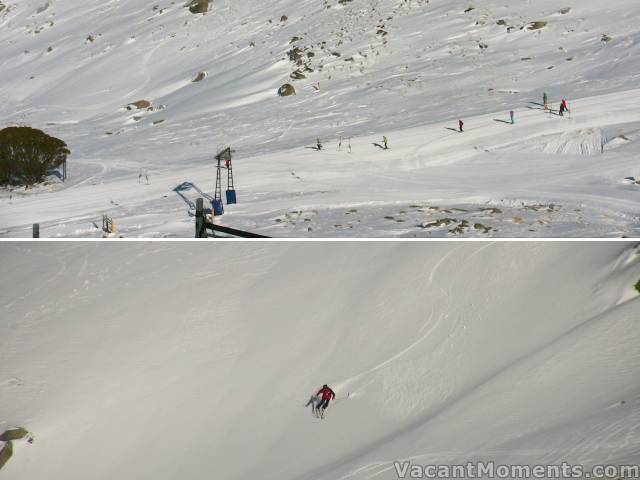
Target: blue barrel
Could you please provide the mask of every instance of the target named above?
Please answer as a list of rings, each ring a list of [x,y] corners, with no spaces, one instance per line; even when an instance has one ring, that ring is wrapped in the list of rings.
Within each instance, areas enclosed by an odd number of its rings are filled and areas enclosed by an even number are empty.
[[[214,199],[212,203],[214,216],[218,216],[223,214],[224,212],[223,204],[221,199]]]
[[[236,194],[235,190],[226,190],[226,196],[227,204],[235,204],[237,203]]]

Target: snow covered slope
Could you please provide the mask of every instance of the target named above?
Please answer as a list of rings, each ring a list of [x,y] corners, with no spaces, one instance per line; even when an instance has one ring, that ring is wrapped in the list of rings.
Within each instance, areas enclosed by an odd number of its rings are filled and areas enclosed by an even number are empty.
[[[458,463],[474,459],[504,463],[623,464],[637,462],[640,443],[640,361],[639,296],[632,286],[640,277],[640,249],[631,243],[270,243],[173,244],[118,243],[2,243],[0,285],[0,430],[19,424],[34,432],[34,444],[18,443],[0,479],[174,479],[283,480],[397,478],[391,461],[411,458],[415,463]],[[325,382],[335,388],[338,399],[321,421],[304,407],[311,393]]]
[[[191,202],[199,189],[211,193],[215,182],[211,156],[225,144],[234,147],[238,205],[228,207],[221,222],[277,236],[639,236],[638,201],[640,195],[639,136],[640,4],[635,0],[500,1],[434,0],[265,0],[214,0],[209,13],[193,15],[183,1],[107,0],[4,0],[0,18],[0,125],[29,124],[65,140],[70,146],[69,182],[0,194],[0,236],[28,236],[31,223],[41,222],[43,236],[100,236],[93,224],[105,212],[114,217],[124,236],[192,236]],[[556,110],[560,99],[568,97],[572,118],[541,112],[542,93],[547,91]],[[281,98],[275,92],[285,81],[294,84],[298,95]],[[389,137],[391,150],[376,148],[384,133]],[[468,129],[463,136],[453,131],[462,117]],[[319,152],[310,149],[318,136],[326,148]],[[510,109],[516,111],[516,125],[505,124]],[[443,228],[431,226],[444,218],[454,219]],[[294,70],[307,78],[291,80]],[[486,216],[486,206],[501,210]],[[454,216],[440,210],[459,209]]]

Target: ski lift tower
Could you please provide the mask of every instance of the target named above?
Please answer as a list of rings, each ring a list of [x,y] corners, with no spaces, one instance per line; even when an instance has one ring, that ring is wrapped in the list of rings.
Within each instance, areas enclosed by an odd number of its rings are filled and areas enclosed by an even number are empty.
[[[226,196],[227,204],[237,204],[236,193],[234,187],[234,183],[232,165],[231,156],[232,150],[228,149],[228,159],[225,159],[225,163],[227,170],[228,176],[227,181],[227,185]]]
[[[228,147],[215,156],[217,163],[217,169],[216,184],[213,203],[213,210],[214,216],[222,215],[224,211],[222,199],[222,188],[221,190],[222,175],[221,171],[223,168],[227,170],[227,183],[226,198],[227,204],[234,204],[237,202],[236,197],[236,193],[234,188],[234,184],[232,166],[232,151],[230,147]]]
[[[222,161],[221,156],[221,152],[215,156],[217,163],[217,169],[216,182],[214,194],[214,198],[212,202],[213,215],[216,216],[223,215],[224,211],[221,193],[221,163]]]

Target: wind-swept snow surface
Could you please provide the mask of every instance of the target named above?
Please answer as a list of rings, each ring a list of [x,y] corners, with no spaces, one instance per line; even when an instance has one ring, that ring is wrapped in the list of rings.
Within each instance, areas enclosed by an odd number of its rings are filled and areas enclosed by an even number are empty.
[[[99,216],[107,213],[117,221],[117,233],[126,236],[193,236],[193,199],[214,190],[213,155],[224,146],[233,147],[238,204],[227,207],[220,223],[278,237],[459,237],[640,236],[638,209],[640,194],[640,92],[637,88],[640,68],[640,4],[637,0],[485,1],[472,5],[466,0],[265,0],[215,0],[206,14],[191,14],[184,1],[108,0],[4,0],[0,15],[0,125],[28,124],[67,141],[71,150],[68,182],[0,192],[0,236],[29,237],[32,223],[40,222],[43,237],[100,237]],[[286,82],[297,90],[296,96],[278,97],[275,92]],[[560,99],[568,98],[571,115],[558,116]],[[546,91],[553,112],[544,113],[541,103]],[[456,132],[458,118],[465,121],[465,133]],[[383,134],[389,138],[389,150],[380,149]],[[510,109],[515,111],[516,125],[508,123]],[[325,148],[313,150],[318,137]]]
[[[0,299],[3,313],[0,328],[0,430],[19,424],[34,433],[34,444],[16,442],[14,456],[0,473],[0,478],[15,480],[74,479],[173,480],[177,478],[245,480],[397,479],[392,461],[410,459],[417,464],[457,464],[472,460],[496,461],[500,464],[560,464],[563,460],[578,465],[637,463],[640,444],[640,299],[633,286],[640,278],[640,249],[631,243],[472,243],[330,243],[326,244],[220,243],[213,249],[204,244],[82,244],[0,243]],[[324,420],[316,419],[304,405],[321,384],[327,383],[338,393]]]

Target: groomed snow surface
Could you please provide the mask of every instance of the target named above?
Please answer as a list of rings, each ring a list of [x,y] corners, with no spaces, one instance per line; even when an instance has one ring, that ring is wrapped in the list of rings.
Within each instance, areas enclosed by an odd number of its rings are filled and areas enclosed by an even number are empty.
[[[193,237],[193,203],[198,196],[212,195],[215,183],[213,155],[225,146],[233,147],[238,204],[228,206],[218,223],[276,237],[640,237],[640,177],[639,2],[635,0],[539,0],[533,1],[401,0],[214,0],[207,14],[190,14],[185,1],[109,0],[1,0],[0,23],[0,126],[28,124],[66,141],[72,151],[65,185],[53,177],[46,186],[0,191],[0,237],[30,237],[32,223],[39,222],[45,237],[101,237],[101,215],[108,214],[116,221],[116,235],[128,237]],[[298,95],[279,98],[275,91],[286,82],[293,83]],[[571,116],[558,116],[560,98],[568,98]],[[544,113],[541,103],[544,91],[549,95],[553,113]],[[148,108],[125,107],[142,99],[151,103]],[[456,133],[458,118],[465,121],[465,133]],[[307,78],[293,81],[289,75],[298,70]],[[516,125],[508,124],[508,111],[515,110]],[[389,138],[389,150],[380,149],[383,134]],[[547,22],[543,28],[530,29],[531,22]],[[318,136],[325,148],[313,150]]]
[[[640,359],[639,296],[632,286],[640,279],[640,248],[627,242],[579,243],[222,243],[215,245],[173,243],[9,243],[0,244],[0,306],[0,430],[21,425],[34,433],[34,444],[16,442],[14,456],[0,473],[1,480],[96,479],[356,480],[397,478],[392,461],[410,459],[417,464],[459,464],[471,460],[495,461],[501,464],[625,464],[637,463],[640,446]],[[322,421],[303,405],[323,382],[333,387],[339,397]]]

